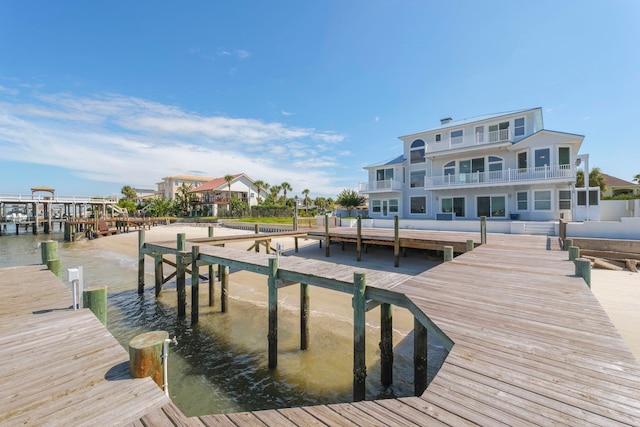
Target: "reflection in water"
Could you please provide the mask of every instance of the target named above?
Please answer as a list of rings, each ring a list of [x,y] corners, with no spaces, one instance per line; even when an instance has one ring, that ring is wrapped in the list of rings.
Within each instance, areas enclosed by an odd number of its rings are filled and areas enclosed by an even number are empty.
[[[156,301],[154,290],[148,285],[144,295],[137,295],[137,259],[94,249],[90,242],[59,243],[59,253],[64,269],[83,265],[85,286],[107,286],[109,294],[108,329],[126,349],[133,336],[152,330],[164,330],[177,337],[178,345],[170,347],[169,378],[171,397],[187,416],[351,401],[353,350],[350,296],[321,289],[311,288],[310,349],[299,351],[299,313],[297,304],[298,286],[281,289],[278,318],[279,348],[277,369],[269,370],[267,366],[267,321],[266,286],[247,285],[242,272],[233,274],[228,314],[219,313],[219,283],[216,283],[216,305],[212,307],[201,306],[200,323],[192,327],[189,318],[178,319],[174,308],[176,299],[175,284],[167,283],[160,298]],[[379,308],[367,313],[367,399],[413,395],[413,346],[411,335],[412,318],[404,309],[394,308],[394,384],[385,390],[380,383],[379,350]],[[0,236],[0,267],[40,263],[39,241],[52,239],[61,240],[63,236],[56,234],[51,235]],[[431,339],[429,345],[429,381],[434,375],[447,353]],[[208,301],[207,294],[202,294],[200,302]],[[153,283],[153,276],[147,275],[147,283]],[[208,287],[200,285],[203,292]]]

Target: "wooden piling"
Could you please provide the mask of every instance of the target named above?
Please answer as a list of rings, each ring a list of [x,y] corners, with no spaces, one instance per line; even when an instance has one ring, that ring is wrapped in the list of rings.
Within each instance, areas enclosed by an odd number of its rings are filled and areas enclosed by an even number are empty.
[[[570,246],[568,249],[568,257],[570,261],[573,261],[579,258],[580,258],[580,251],[579,247],[574,246]]]
[[[41,242],[41,254],[42,264],[47,264],[47,261],[51,260],[58,259],[58,241],[49,240]]]
[[[384,388],[391,385],[393,381],[393,333],[392,310],[392,306],[387,303],[382,303],[380,310],[381,336],[380,347],[381,369],[381,382]]]
[[[157,298],[161,295],[164,278],[164,273],[163,268],[164,262],[162,254],[158,254],[154,256],[154,261],[155,283],[155,294]]]
[[[259,246],[260,242],[257,240],[255,242],[255,252],[258,253],[259,253]],[[258,224],[254,224],[254,228],[255,234],[259,234],[259,226]]]
[[[51,259],[46,261],[46,263],[48,270],[50,270],[58,279],[62,280],[62,263],[60,259]]]
[[[362,253],[362,216],[358,214],[357,219],[357,232],[356,241],[357,261],[359,262],[361,261]]]
[[[83,289],[83,308],[89,308],[103,325],[107,325],[107,287],[99,287],[97,288]]]
[[[366,332],[365,328],[366,324],[365,316],[366,312],[366,282],[364,273],[354,273],[354,295],[353,299],[354,319],[354,346],[353,387],[353,401],[355,402],[364,400],[366,393],[366,378],[367,374],[366,369],[365,340]]]
[[[487,217],[485,216],[481,216],[480,219],[480,226],[481,240],[481,244],[486,244],[487,226]]]
[[[168,332],[164,331],[153,331],[138,335],[129,342],[130,372],[132,377],[137,378],[152,377],[158,386],[162,388],[163,384],[163,361],[162,359],[164,340],[169,338]]]
[[[445,246],[443,247],[444,257],[444,262],[448,262],[453,260],[453,246]]]
[[[474,241],[470,239],[468,240],[466,240],[466,251],[468,252],[473,250],[474,248]]]
[[[186,268],[185,259],[182,253],[185,249],[186,243],[186,238],[185,233],[177,233],[177,242],[176,265],[176,280],[178,317],[186,317]]]
[[[278,299],[277,298],[278,293],[277,282],[278,258],[269,258],[268,281],[268,307],[269,311],[268,322],[268,363],[269,369],[273,369],[277,367],[277,347],[278,333],[277,310]]]
[[[563,242],[563,249],[564,251],[568,251],[568,249],[572,246],[574,246],[573,239],[565,239]]]
[[[199,255],[199,246],[192,246],[191,281],[191,323],[194,324],[198,323],[199,317],[199,267],[197,262]]]
[[[208,267],[208,283],[209,287],[208,291],[209,301],[209,306],[214,306],[214,289],[215,275],[216,265],[211,263]],[[214,237],[214,230],[213,226],[208,226],[208,237]]]
[[[145,271],[144,258],[144,254],[142,251],[144,247],[145,243],[145,230],[139,230],[138,233],[138,290],[138,294],[144,294],[144,277]]]
[[[329,227],[328,216],[326,213],[324,222],[325,226],[325,256],[328,257],[330,256],[330,242]]]
[[[399,248],[400,250],[399,237],[399,216],[395,214],[394,221],[394,265],[395,267],[399,267],[399,262],[400,256],[399,258],[400,253]]]
[[[224,266],[220,265],[220,273],[221,279],[220,277],[221,285],[221,312],[226,313],[228,309],[228,297],[229,275],[229,266]]]
[[[309,345],[309,313],[310,309],[309,304],[309,284],[300,283],[300,349],[304,350],[308,349]]]
[[[428,380],[427,371],[428,355],[427,330],[420,322],[417,318],[414,318],[414,392],[416,396],[421,396],[426,388]]]
[[[583,278],[589,288],[591,288],[591,261],[587,259],[583,258],[578,258],[573,261],[575,266],[575,275]]]

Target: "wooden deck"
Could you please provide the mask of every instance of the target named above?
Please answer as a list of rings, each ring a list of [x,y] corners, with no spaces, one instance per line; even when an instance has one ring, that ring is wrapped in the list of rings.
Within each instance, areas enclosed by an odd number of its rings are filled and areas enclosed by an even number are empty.
[[[188,420],[150,378],[132,379],[129,374],[128,354],[89,310],[72,311],[71,306],[71,292],[51,273],[42,266],[26,266],[0,269],[0,375],[2,386],[0,390],[0,425],[52,425],[71,426],[122,425],[151,419],[158,421],[147,425],[199,424]]]
[[[277,278],[352,292],[353,272],[366,272],[367,298],[409,308],[421,322],[432,322],[436,333],[444,332],[450,341],[450,354],[425,392],[417,397],[205,416],[186,419],[151,380],[131,380],[124,364],[129,356],[90,313],[69,311],[69,293],[53,275],[38,266],[0,270],[0,351],[3,388],[0,404],[0,424],[95,424],[97,419],[111,424],[146,425],[266,426],[425,425],[577,425],[639,425],[640,416],[640,366],[583,280],[574,276],[574,267],[566,252],[547,250],[554,243],[544,236],[501,236],[489,234],[488,243],[418,275],[411,276],[338,265],[326,261],[281,257]],[[268,255],[200,244],[200,258],[262,273],[268,268]],[[146,243],[147,250],[175,251],[175,244]]]

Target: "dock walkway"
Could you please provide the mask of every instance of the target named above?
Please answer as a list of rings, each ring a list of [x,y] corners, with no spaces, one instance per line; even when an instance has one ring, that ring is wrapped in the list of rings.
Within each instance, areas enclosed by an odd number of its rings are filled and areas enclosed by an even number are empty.
[[[549,250],[550,240],[543,236],[488,236],[488,243],[415,276],[360,269],[317,260],[282,257],[277,270],[278,279],[323,286],[353,294],[353,272],[366,272],[367,298],[409,308],[421,322],[429,322],[450,340],[450,352],[440,370],[422,396],[185,418],[151,380],[131,380],[123,367],[128,355],[88,311],[69,312],[70,295],[53,275],[38,266],[3,269],[0,279],[0,355],[0,373],[6,381],[0,398],[0,424],[42,424],[36,420],[56,420],[52,424],[80,425],[103,420],[111,424],[146,425],[266,426],[353,425],[485,425],[489,426],[552,425],[600,426],[639,425],[640,416],[640,366],[581,277],[576,277],[566,252]],[[264,274],[268,266],[268,255],[201,244],[199,258],[208,262],[223,261],[227,264]],[[174,243],[144,243],[148,250],[176,251]]]

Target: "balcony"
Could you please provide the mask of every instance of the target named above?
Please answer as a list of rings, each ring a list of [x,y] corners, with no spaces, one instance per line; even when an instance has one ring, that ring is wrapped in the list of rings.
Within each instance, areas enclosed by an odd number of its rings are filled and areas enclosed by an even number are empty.
[[[474,187],[481,187],[502,186],[528,182],[573,182],[575,179],[575,170],[569,165],[556,165],[522,169],[511,169],[495,171],[453,174],[443,176],[425,177],[425,189],[467,188]]]
[[[398,191],[402,191],[402,182],[392,179],[387,180],[373,181],[368,182],[359,183],[358,188],[358,193],[370,193],[381,192]]]
[[[512,135],[509,129],[501,129],[503,130],[491,131],[485,134],[486,133],[479,133],[468,135],[453,137],[448,136],[450,135],[443,135],[443,139],[441,141],[434,144],[429,144],[428,149],[428,153],[432,153],[442,151],[463,148],[474,147],[479,145],[512,142]]]

